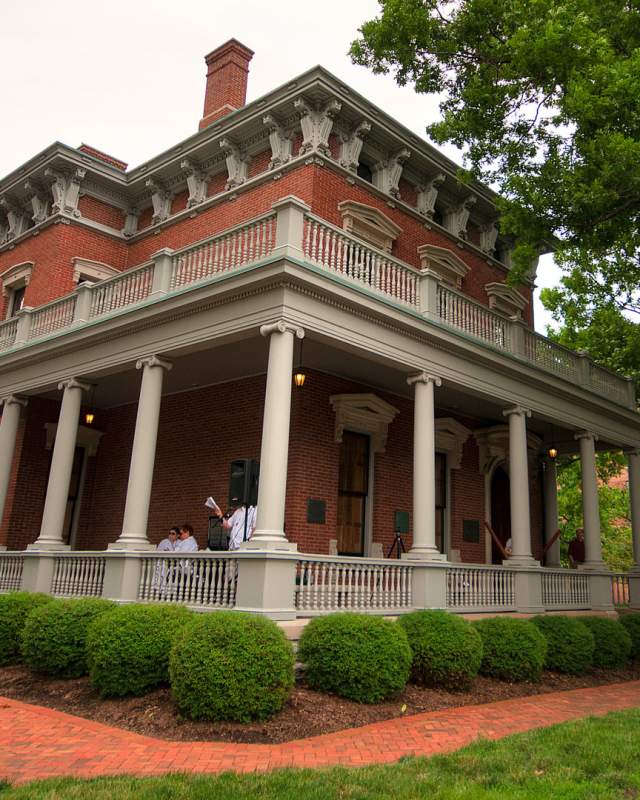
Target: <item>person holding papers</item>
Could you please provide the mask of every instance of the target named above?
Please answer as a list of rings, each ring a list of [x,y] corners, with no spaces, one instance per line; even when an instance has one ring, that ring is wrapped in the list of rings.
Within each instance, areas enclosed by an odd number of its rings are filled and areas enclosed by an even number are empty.
[[[257,508],[256,506],[250,506],[247,508],[244,504],[235,509],[231,516],[227,519],[223,516],[221,510],[217,507],[217,514],[221,519],[221,524],[226,530],[230,531],[230,535],[228,549],[231,551],[238,550],[243,541],[250,539],[255,527]]]

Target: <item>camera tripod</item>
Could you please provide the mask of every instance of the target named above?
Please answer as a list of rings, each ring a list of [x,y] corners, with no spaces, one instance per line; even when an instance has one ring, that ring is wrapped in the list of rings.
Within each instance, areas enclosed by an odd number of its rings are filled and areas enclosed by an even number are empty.
[[[392,558],[394,553],[396,558],[400,559],[402,554],[407,552],[402,538],[402,534],[396,531],[394,535],[395,536],[394,541],[391,546],[387,554],[387,558]]]

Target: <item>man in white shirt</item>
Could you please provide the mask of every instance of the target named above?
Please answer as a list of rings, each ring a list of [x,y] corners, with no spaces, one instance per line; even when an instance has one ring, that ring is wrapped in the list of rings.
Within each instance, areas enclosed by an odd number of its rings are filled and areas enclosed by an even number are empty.
[[[196,540],[193,535],[193,528],[190,524],[186,523],[180,528],[179,539],[175,546],[175,552],[198,552],[198,545]]]
[[[240,505],[228,519],[223,519],[221,524],[225,529],[230,530],[230,535],[228,549],[231,551],[238,550],[241,544],[245,539],[245,514],[246,516],[246,540],[250,539],[255,527],[257,508],[256,506],[251,506],[247,509],[245,505]]]

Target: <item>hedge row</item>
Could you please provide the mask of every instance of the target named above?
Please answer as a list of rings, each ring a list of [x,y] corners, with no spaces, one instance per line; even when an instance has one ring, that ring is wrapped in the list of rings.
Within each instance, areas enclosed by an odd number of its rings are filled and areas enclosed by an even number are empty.
[[[0,665],[23,659],[32,669],[51,676],[74,677],[86,674],[103,697],[143,693],[168,682],[181,714],[192,719],[262,720],[281,710],[294,684],[294,654],[280,627],[266,618],[223,611],[197,615],[180,606],[134,604],[121,606],[100,599],[54,600],[44,595],[13,593],[0,597]],[[314,619],[302,630],[297,657],[305,667],[306,679],[310,687],[367,703],[379,702],[401,691],[410,677],[420,684],[455,689],[468,688],[478,672],[507,681],[538,681],[544,668],[576,675],[593,668],[622,668],[631,657],[640,657],[640,614],[626,613],[619,622],[605,617],[538,616],[530,621],[506,617],[494,617],[470,623],[445,611],[419,611],[400,617],[398,622],[358,613],[340,613]]]

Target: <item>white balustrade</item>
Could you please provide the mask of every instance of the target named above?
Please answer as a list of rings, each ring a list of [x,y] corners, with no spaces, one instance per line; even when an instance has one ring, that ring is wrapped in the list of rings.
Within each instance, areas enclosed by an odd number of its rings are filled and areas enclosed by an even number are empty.
[[[588,575],[574,570],[551,570],[547,568],[542,572],[542,603],[546,609],[590,609],[590,591]]]
[[[50,334],[56,331],[70,326],[73,320],[76,301],[76,295],[70,295],[38,308],[32,312],[31,323],[29,329],[28,339],[30,340],[42,337]]]
[[[382,294],[400,303],[413,307],[417,307],[417,284],[419,273],[399,260],[321,219],[308,214],[305,217],[303,244],[303,251],[306,258],[324,269]]]
[[[138,599],[142,601],[177,603],[206,608],[233,608],[235,603],[238,575],[238,560],[230,554],[214,553],[201,553],[190,556],[184,556],[177,554],[146,554],[142,555],[141,575],[138,593]]]
[[[58,597],[98,597],[102,595],[105,567],[105,560],[102,554],[93,552],[85,553],[75,552],[69,555],[59,555],[55,557],[51,591],[52,595]]]
[[[231,271],[268,257],[274,249],[276,229],[276,214],[270,213],[197,244],[175,254],[172,259],[172,271],[170,285],[172,289],[191,284],[206,278]]]
[[[629,399],[627,381],[614,373],[591,362],[589,364],[589,387],[598,394],[606,397],[622,405],[629,406]]]
[[[17,318],[12,318],[0,324],[0,352],[10,349],[15,343],[17,332],[18,321]]]
[[[138,268],[126,271],[119,275],[96,284],[92,288],[92,294],[89,318],[94,318],[145,300],[149,295],[152,289],[154,264],[146,264]]]
[[[630,606],[629,580],[629,576],[625,573],[611,573],[612,593],[612,598],[615,606]]]
[[[579,383],[580,377],[579,358],[578,354],[530,330],[525,330],[525,357],[537,366],[575,383]]]
[[[412,566],[405,563],[386,560],[378,561],[367,559],[352,561],[319,557],[298,559],[296,577],[295,606],[300,616],[343,610],[392,613],[412,609]]]
[[[20,590],[24,558],[22,553],[16,553],[0,552],[0,593]]]
[[[450,568],[447,577],[447,605],[449,609],[460,612],[495,611],[508,611],[515,610],[515,571],[502,567],[475,566],[465,565]]]
[[[488,342],[495,347],[509,351],[510,347],[508,332],[509,321],[498,314],[454,290],[439,284],[437,291],[437,312],[440,319],[448,324],[473,336]]]

